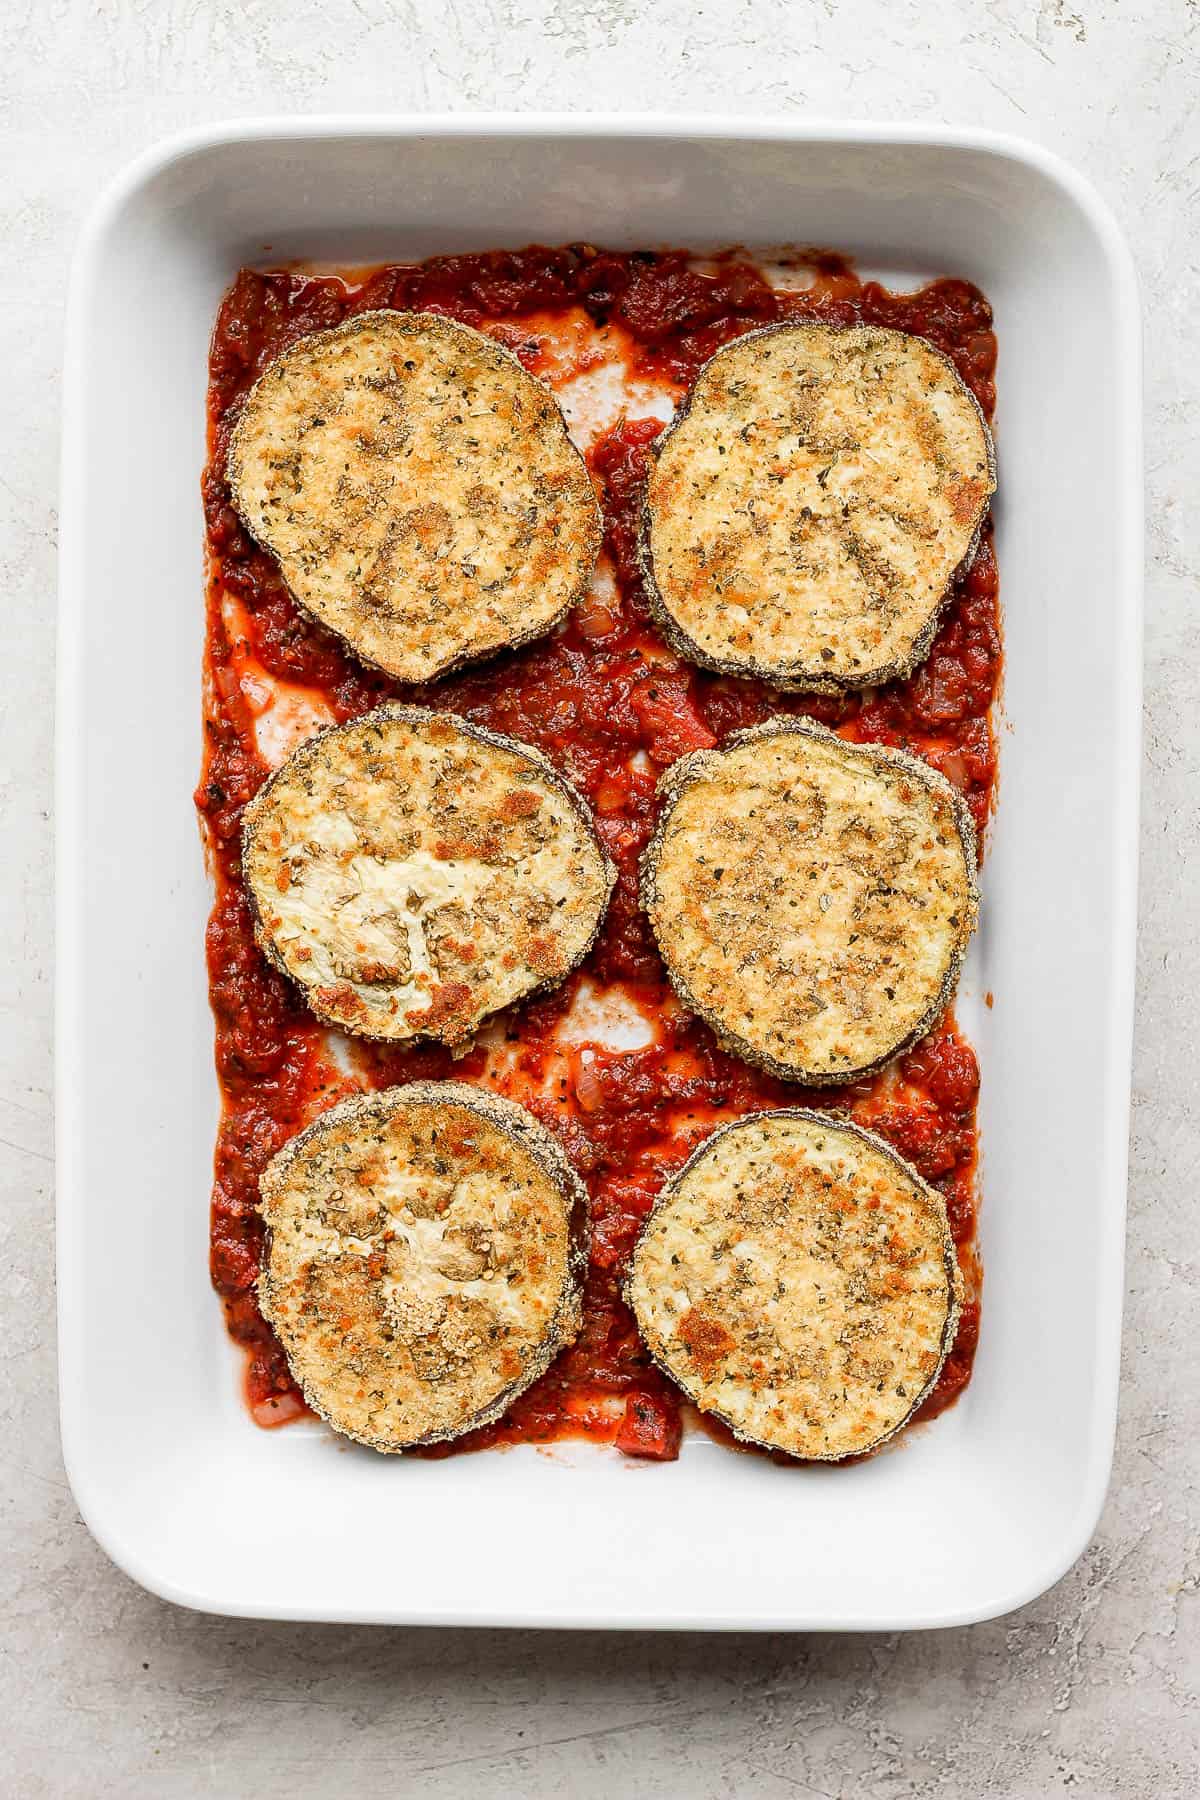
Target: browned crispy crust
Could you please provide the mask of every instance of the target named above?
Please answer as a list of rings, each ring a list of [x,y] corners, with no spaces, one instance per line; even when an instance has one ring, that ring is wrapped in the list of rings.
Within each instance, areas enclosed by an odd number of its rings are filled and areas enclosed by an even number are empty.
[[[802,1108],[783,1108],[726,1122],[704,1140],[665,1185],[643,1227],[623,1290],[653,1361],[705,1412],[722,1422],[740,1441],[810,1461],[839,1462],[883,1446],[910,1422],[935,1386],[955,1341],[961,1313],[963,1283],[944,1199],[880,1136],[845,1119]],[[846,1369],[828,1369],[820,1400],[829,1410],[824,1426],[795,1412],[768,1431],[748,1425],[750,1413],[787,1390],[780,1371],[761,1382],[761,1393],[740,1407],[716,1403],[710,1390],[732,1358],[745,1363],[749,1349],[739,1328],[749,1323],[755,1335],[754,1356],[761,1354],[761,1333],[773,1306],[773,1333],[778,1341],[814,1329],[842,1345],[855,1342],[872,1311],[858,1303],[833,1331],[824,1314],[807,1316],[791,1291],[762,1296],[766,1304],[723,1307],[722,1296],[736,1293],[737,1285],[715,1283],[666,1331],[663,1320],[665,1292],[705,1266],[693,1232],[698,1220],[680,1219],[677,1237],[667,1238],[669,1218],[681,1195],[717,1149],[750,1132],[769,1131],[782,1120],[805,1121],[841,1143],[851,1164],[864,1146],[884,1159],[902,1186],[921,1198],[945,1274],[945,1309],[937,1339],[924,1347],[919,1375],[899,1416],[847,1443],[829,1446],[829,1433],[837,1423],[837,1399],[847,1406]],[[770,1254],[771,1234],[760,1219],[747,1222],[738,1183],[727,1184],[722,1175],[722,1197],[727,1197],[731,1230],[741,1243],[749,1234],[761,1253]],[[877,1276],[881,1294],[905,1260],[895,1256],[895,1236],[889,1227],[874,1247],[878,1264],[854,1271],[857,1284]],[[823,1285],[825,1300],[837,1306],[838,1234],[825,1234],[834,1281]],[[764,1179],[760,1162],[750,1172],[750,1206],[761,1210]],[[659,1226],[664,1229],[658,1257],[663,1268],[647,1268]],[[789,1199],[803,1204],[793,1169]]]
[[[955,574],[973,559],[996,484],[996,457],[991,433],[981,408],[946,356],[923,338],[873,327],[836,328],[787,322],[748,332],[718,349],[700,371],[668,427],[651,448],[653,462],[640,515],[638,553],[647,596],[657,625],[678,655],[718,672],[767,680],[778,689],[833,695],[858,691],[909,675],[927,658],[949,599]],[[766,654],[762,649],[708,648],[676,617],[663,592],[667,577],[657,568],[651,540],[664,512],[654,504],[656,472],[680,435],[687,433],[707,379],[748,346],[789,335],[800,338],[806,333],[833,340],[846,347],[890,341],[911,347],[947,376],[960,402],[978,424],[983,479],[964,475],[960,482],[966,503],[958,552],[936,570],[933,587],[916,611],[921,615],[908,642],[886,658],[854,668],[837,669],[827,646],[811,655]],[[887,567],[855,538],[857,559],[864,573],[865,601],[872,610],[890,604],[886,583],[872,594],[872,571]],[[734,538],[728,519],[700,535],[710,551],[716,538]],[[776,598],[764,582],[756,599],[760,607]],[[752,522],[741,536],[750,543],[757,534]],[[831,589],[841,577],[831,576]]]
[[[655,832],[642,854],[639,897],[650,922],[672,986],[682,1002],[708,1024],[724,1047],[778,1077],[812,1086],[831,1086],[872,1075],[924,1038],[953,998],[978,914],[977,850],[974,821],[963,799],[943,777],[920,759],[873,744],[852,744],[807,718],[780,716],[730,736],[720,748],[694,752],[678,760],[659,780],[660,807]],[[784,1059],[768,1050],[761,1042],[732,1027],[726,1012],[701,1000],[680,968],[673,941],[672,922],[663,920],[658,891],[659,869],[675,805],[686,791],[720,769],[723,757],[743,745],[794,735],[830,745],[869,769],[900,771],[950,810],[961,851],[964,875],[957,931],[940,980],[917,1021],[878,1055],[828,1068]],[[748,941],[755,928],[767,929],[758,896],[742,924]],[[758,952],[746,958],[750,965],[762,959]]]
[[[553,629],[585,594],[602,543],[602,517],[590,477],[552,392],[494,339],[439,314],[376,311],[357,315],[331,330],[311,334],[290,347],[261,376],[243,403],[230,443],[226,470],[233,503],[253,537],[276,556],[288,586],[301,609],[342,636],[361,660],[403,680],[422,681],[540,637]]]
[[[258,1292],[263,1315],[278,1334],[308,1405],[338,1431],[381,1452],[394,1453],[450,1440],[499,1419],[579,1332],[590,1228],[588,1193],[554,1137],[518,1104],[466,1082],[418,1082],[353,1098],[326,1112],[282,1148],[261,1177],[261,1210],[267,1226]],[[544,1190],[534,1197],[545,1213],[559,1213],[561,1268],[556,1288],[536,1261],[529,1261],[519,1233],[508,1260],[494,1271],[497,1290],[523,1284],[539,1303],[539,1316],[515,1348],[508,1333],[487,1332],[468,1371],[461,1412],[444,1418],[447,1365],[464,1363],[461,1334],[452,1340],[446,1321],[413,1338],[386,1312],[387,1232],[366,1229],[375,1222],[355,1215],[373,1208],[387,1186],[387,1125],[404,1112],[428,1116],[431,1143],[444,1151],[446,1182],[493,1175],[509,1195],[522,1180],[522,1156],[533,1163]],[[321,1208],[341,1207],[346,1226],[334,1235],[327,1258],[284,1257],[288,1234],[307,1225]],[[446,1235],[477,1265],[490,1222],[481,1209],[474,1239],[469,1218]],[[498,1135],[491,1143],[456,1149],[455,1125],[480,1120]],[[473,1276],[463,1270],[440,1283],[452,1299]],[[341,1283],[335,1299],[344,1316],[329,1319],[329,1273]],[[386,1430],[370,1421],[393,1402]],[[354,1180],[363,1171],[372,1178],[365,1186]],[[505,1370],[515,1359],[522,1365],[514,1375]],[[406,1300],[402,1263],[398,1287]],[[536,1252],[545,1261],[543,1232]]]
[[[340,726],[329,727],[305,741],[271,776],[244,810],[242,833],[242,872],[254,916],[256,941],[273,965],[300,987],[311,1010],[322,1021],[380,1041],[432,1040],[457,1045],[469,1042],[482,1019],[499,1008],[555,987],[585,959],[600,932],[617,873],[599,838],[588,806],[569,780],[537,749],[451,713],[393,703]],[[318,766],[337,744],[375,739],[369,761],[384,762],[383,736],[390,723],[411,727],[414,736],[470,745],[515,759],[527,785],[517,793],[556,795],[579,840],[571,853],[578,864],[577,877],[557,896],[562,923],[540,931],[535,922],[548,903],[525,883],[513,886],[513,917],[521,929],[516,941],[483,946],[495,955],[476,954],[485,921],[466,915],[459,923],[460,980],[448,974],[416,1011],[389,1007],[400,978],[389,981],[389,971],[360,965],[352,975],[332,983],[322,980],[312,959],[301,965],[294,947],[288,954],[272,921],[282,900],[271,884],[269,864],[288,847],[267,844],[267,835],[280,833],[276,802],[286,788],[311,788]],[[467,835],[462,852],[468,855],[495,825],[509,832],[522,824],[510,814],[489,821],[480,810],[470,813],[470,796],[451,795],[454,818],[431,815],[430,828]],[[439,845],[452,868],[455,846],[452,841]],[[344,792],[337,808],[340,822],[347,818]]]

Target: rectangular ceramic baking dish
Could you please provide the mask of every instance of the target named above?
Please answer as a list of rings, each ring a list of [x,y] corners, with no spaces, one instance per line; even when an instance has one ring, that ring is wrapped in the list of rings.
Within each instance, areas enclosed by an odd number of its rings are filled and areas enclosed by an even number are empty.
[[[892,1629],[978,1621],[1025,1603],[1066,1572],[1093,1532],[1108,1480],[1116,1405],[1129,1086],[1139,745],[1141,507],[1139,321],[1132,263],[1111,218],[1084,180],[1034,146],[975,132],[917,128],[584,117],[286,121],[218,126],[172,140],[136,162],[103,198],[86,226],[72,279],[66,360],[59,708],[58,1244],[62,1427],[70,1481],[87,1524],[120,1567],[157,1594],[211,1612],[303,1619],[567,1626]],[[984,1315],[975,1377],[954,1410],[857,1468],[788,1470],[696,1438],[675,1465],[635,1465],[587,1444],[430,1461],[376,1458],[313,1426],[257,1431],[239,1402],[236,1363],[207,1280],[207,1226],[216,1098],[202,950],[208,892],[190,796],[199,768],[206,350],[219,295],[241,263],[298,257],[370,262],[454,250],[584,239],[616,246],[830,244],[896,283],[952,272],[979,283],[994,303],[1000,348],[998,549],[1008,645],[999,807],[984,874],[984,913],[958,1010],[982,1061]]]

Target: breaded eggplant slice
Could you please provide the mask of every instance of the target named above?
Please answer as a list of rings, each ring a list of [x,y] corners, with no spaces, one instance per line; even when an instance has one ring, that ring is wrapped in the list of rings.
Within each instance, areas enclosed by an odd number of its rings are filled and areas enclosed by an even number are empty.
[[[342,1102],[285,1145],[262,1175],[260,1208],[268,1230],[258,1291],[263,1313],[281,1340],[292,1373],[310,1406],[337,1430],[382,1452],[441,1442],[498,1418],[579,1332],[588,1231],[587,1193],[554,1139],[523,1107],[464,1082],[413,1083]]]
[[[602,515],[588,473],[551,391],[494,340],[446,317],[379,310],[299,340],[268,368],[247,397],[231,440],[226,471],[234,504],[255,539],[275,554],[289,588],[303,609],[344,638],[362,660],[405,680],[420,681],[551,631],[586,591],[602,539]]]
[[[779,717],[732,736],[722,748],[691,753],[674,764],[659,782],[660,818],[641,864],[641,898],[677,994],[710,1025],[725,1046],[782,1078],[813,1084],[838,1083],[871,1073],[927,1033],[952,998],[977,913],[975,832],[968,808],[947,781],[923,762],[897,751],[848,742],[806,719]]]
[[[782,689],[829,693],[860,689],[910,673],[927,655],[955,572],[972,554],[996,483],[992,439],[980,407],[949,361],[922,338],[888,330],[791,324],[749,333],[719,350],[702,369],[673,423],[655,447],[642,518],[641,551],[650,597],[660,625],[679,654],[721,672],[762,677]]]
[[[959,1315],[960,1275],[944,1202],[884,1140],[851,1124],[800,1108],[749,1115],[721,1127],[705,1140],[663,1191],[636,1246],[625,1293],[652,1357],[700,1409],[721,1419],[739,1438],[798,1457],[831,1461],[873,1450],[901,1429],[929,1394],[955,1339]]]
[[[317,1018],[364,1036],[392,1041],[427,1037],[452,1045],[467,1042],[486,1015],[562,980],[584,958],[599,931],[615,877],[582,797],[545,757],[530,747],[449,714],[395,704],[315,735],[291,754],[244,810],[242,871],[256,912],[256,939],[273,964],[299,985]]]

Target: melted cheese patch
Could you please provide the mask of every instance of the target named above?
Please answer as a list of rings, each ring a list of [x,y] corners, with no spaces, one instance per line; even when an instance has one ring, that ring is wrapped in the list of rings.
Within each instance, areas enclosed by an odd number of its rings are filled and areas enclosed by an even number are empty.
[[[229,649],[230,664],[239,689],[253,720],[255,747],[270,769],[275,769],[311,735],[337,722],[325,696],[315,689],[287,682],[269,673],[252,653],[252,626],[244,605],[227,589],[221,595],[221,612]]]
[[[626,990],[616,985],[603,989],[584,979],[580,984],[569,1008],[557,1027],[555,1036],[559,1043],[570,1046],[589,1044],[610,1052],[628,1052],[645,1048],[657,1041],[658,1033],[657,1021]]]
[[[289,690],[285,684],[277,683],[266,695],[266,702],[256,716],[254,727],[256,747],[270,768],[278,768],[292,752],[317,732],[335,724],[335,715],[324,701],[309,690],[294,688]]]
[[[672,391],[652,382],[633,377],[618,349],[611,359],[581,374],[568,377],[556,390],[574,440],[586,449],[624,416],[660,418],[665,424],[672,417],[675,403]]]

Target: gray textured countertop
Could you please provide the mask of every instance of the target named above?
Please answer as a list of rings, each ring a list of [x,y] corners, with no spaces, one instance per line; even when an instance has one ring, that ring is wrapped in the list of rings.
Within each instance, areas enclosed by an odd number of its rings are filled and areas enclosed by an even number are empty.
[[[1200,1157],[1194,999],[1200,967],[1200,905],[1187,863],[1200,852],[1199,427],[1200,128],[1196,112],[1200,11],[1195,0],[864,0],[864,4],[659,0],[301,0],[284,8],[266,0],[6,0],[0,7],[0,191],[6,242],[0,539],[8,636],[0,667],[0,928],[11,953],[0,964],[0,1151],[4,1376],[0,1791],[23,1796],[480,1796],[868,1796],[1181,1796],[1195,1792],[1200,1751],[1200,1286],[1194,1184]],[[1107,194],[1132,241],[1145,282],[1150,526],[1142,913],[1122,1417],[1112,1489],[1096,1540],[1069,1577],[1018,1615],[965,1631],[899,1637],[720,1639],[397,1631],[258,1625],[195,1617],[149,1598],[110,1565],[81,1525],[60,1467],[55,1410],[51,1203],[51,737],[58,383],[65,266],[81,217],[106,177],[135,151],[174,127],[234,113],[530,108],[717,110],[973,122],[1028,134],[1080,164]]]

